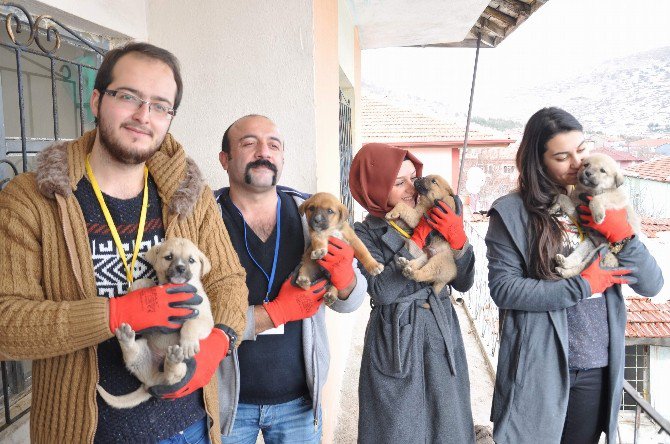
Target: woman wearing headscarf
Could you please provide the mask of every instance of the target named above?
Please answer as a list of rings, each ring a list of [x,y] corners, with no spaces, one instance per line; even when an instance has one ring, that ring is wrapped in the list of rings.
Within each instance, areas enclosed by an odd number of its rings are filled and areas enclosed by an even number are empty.
[[[433,442],[462,444],[475,441],[470,399],[468,371],[464,346],[456,313],[450,301],[451,288],[465,292],[472,286],[474,274],[474,254],[463,229],[460,201],[456,195],[456,212],[444,205],[431,211],[410,234],[384,219],[385,214],[401,201],[411,206],[415,206],[417,194],[412,182],[422,173],[422,163],[408,151],[384,144],[367,144],[355,155],[350,174],[350,187],[353,196],[369,213],[363,222],[355,224],[354,229],[376,260],[384,264],[384,272],[374,277],[361,270],[366,276],[373,307],[366,331],[359,383],[359,416],[358,439],[360,443],[404,443]],[[430,283],[417,282],[404,277],[395,259],[401,256],[411,260],[420,253],[428,235],[433,229],[441,233],[453,248],[458,274],[454,281],[436,295]]]

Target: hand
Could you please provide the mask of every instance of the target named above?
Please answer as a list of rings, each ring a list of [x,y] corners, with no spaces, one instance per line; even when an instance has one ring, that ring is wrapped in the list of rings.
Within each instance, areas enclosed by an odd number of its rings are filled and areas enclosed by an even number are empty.
[[[606,253],[607,245],[602,245],[599,250],[592,263],[585,269],[581,272],[580,276],[586,280],[589,284],[591,289],[591,294],[602,293],[608,288],[615,284],[633,284],[637,282],[637,278],[631,276],[621,277],[636,271],[635,269],[613,268],[601,268],[602,254]]]
[[[429,225],[440,233],[449,243],[451,247],[456,250],[462,249],[467,239],[464,229],[462,211],[462,202],[458,196],[454,196],[455,206],[455,210],[453,210],[444,202],[440,200],[435,201],[436,205],[429,211],[427,216]]]
[[[423,216],[415,228],[414,227],[413,233],[410,239],[412,241],[417,245],[419,249],[423,249],[425,245],[427,237],[433,229],[429,224],[427,220]]]
[[[226,357],[232,345],[234,346],[235,337],[232,338],[233,345],[231,339],[224,331],[224,326],[218,323],[212,330],[208,337],[200,341],[200,351],[190,359],[186,360],[187,372],[184,378],[178,383],[171,385],[159,385],[151,387],[149,391],[153,396],[164,399],[176,399],[190,394],[208,384],[215,372],[220,362]]]
[[[344,241],[334,237],[329,237],[327,255],[317,261],[320,265],[329,272],[331,284],[339,290],[343,290],[351,285],[355,278],[352,263],[354,255],[354,251],[352,247]]]
[[[580,219],[582,225],[593,229],[599,232],[610,242],[618,242],[622,240],[633,236],[634,232],[627,218],[627,212],[625,208],[619,209],[607,209],[605,212],[605,218],[601,224],[597,224],[594,220],[588,205],[579,205],[577,209]],[[585,196],[588,201],[594,198],[591,196]]]
[[[326,289],[326,280],[320,280],[316,281],[313,286],[306,290],[292,284],[293,276],[292,274],[283,284],[277,297],[273,300],[263,305],[273,324],[276,327],[291,321],[301,320],[313,316],[318,310],[321,305]]]
[[[198,310],[191,307],[202,303],[202,297],[196,294],[196,288],[190,285],[168,284],[135,290],[123,296],[109,299],[109,326],[112,333],[123,323],[128,324],[135,331],[139,333],[149,330],[157,330],[163,333],[177,332],[185,321],[198,315]]]

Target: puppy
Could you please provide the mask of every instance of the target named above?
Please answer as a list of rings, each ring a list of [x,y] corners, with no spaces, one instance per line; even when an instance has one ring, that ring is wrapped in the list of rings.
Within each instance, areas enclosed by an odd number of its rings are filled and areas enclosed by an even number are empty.
[[[132,408],[151,398],[148,388],[157,385],[172,385],[183,379],[187,370],[184,360],[193,357],[199,350],[199,341],[209,335],[214,325],[210,304],[200,279],[210,271],[211,265],[208,259],[190,240],[181,238],[170,238],[146,252],[145,259],[153,265],[160,284],[191,284],[204,301],[193,307],[199,311],[199,315],[184,322],[179,333],[145,333],[142,338],[136,339],[136,334],[128,324],[122,324],[115,332],[123,353],[124,361],[129,371],[143,383],[136,391],[120,396],[111,395],[98,384],[97,389],[103,399],[114,408]],[[131,290],[154,286],[152,279],[142,279],[134,282]]]
[[[559,195],[558,200],[552,210],[560,209],[573,220],[579,220],[576,210],[576,206],[586,204],[580,197],[588,194],[594,197],[588,204],[595,222],[599,224],[605,220],[607,209],[626,209],[629,222],[637,234],[640,229],[640,221],[629,202],[629,198],[621,186],[624,180],[624,176],[617,164],[611,157],[597,152],[584,159],[578,173],[578,181],[570,195]],[[598,247],[608,243],[607,239],[595,230],[589,230],[588,237],[567,257],[557,253],[555,260],[557,264],[556,271],[564,278],[572,277],[581,273],[592,261]],[[618,261],[611,249],[601,263],[607,267],[618,267]]]
[[[452,250],[448,242],[438,233],[434,231],[429,236],[422,255],[410,261],[403,257],[398,257],[397,262],[403,270],[403,276],[419,282],[432,282],[434,290],[437,294],[450,282],[456,277],[457,271]],[[389,220],[400,221],[410,228],[415,228],[423,217],[435,204],[435,200],[443,200],[450,208],[455,209],[454,193],[448,182],[443,178],[437,175],[430,175],[419,179],[413,182],[418,194],[417,205],[413,208],[401,201],[385,217]]]
[[[303,256],[296,281],[299,286],[305,289],[309,288],[313,282],[324,275],[324,270],[315,261],[322,258],[328,253],[328,236],[333,236],[343,240],[350,244],[354,250],[354,256],[363,265],[367,272],[373,276],[377,275],[383,271],[384,266],[376,261],[348,223],[349,211],[335,196],[329,193],[321,192],[315,194],[300,205],[299,212],[306,217],[310,240],[310,244]],[[325,304],[330,305],[337,299],[338,291],[332,284],[324,295]]]

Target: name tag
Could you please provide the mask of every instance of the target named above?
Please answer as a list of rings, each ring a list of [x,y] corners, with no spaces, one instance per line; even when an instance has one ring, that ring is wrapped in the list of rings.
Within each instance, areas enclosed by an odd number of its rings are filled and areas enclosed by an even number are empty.
[[[266,330],[258,334],[259,335],[279,335],[284,334],[284,324],[283,324],[279,326],[271,329]]]

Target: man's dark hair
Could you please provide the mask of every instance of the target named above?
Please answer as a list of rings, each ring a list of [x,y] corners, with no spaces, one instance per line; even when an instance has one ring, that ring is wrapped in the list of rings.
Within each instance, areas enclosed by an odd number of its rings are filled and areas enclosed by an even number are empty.
[[[250,114],[242,117],[233,122],[225,131],[223,135],[222,142],[222,152],[225,152],[229,158],[231,157],[230,153],[231,149],[229,137],[229,131],[235,124],[244,119],[252,117],[261,117],[271,121],[267,116],[256,114]]]
[[[131,42],[123,46],[114,49],[108,52],[105,56],[96,76],[94,87],[102,96],[109,85],[113,81],[112,74],[113,69],[120,58],[127,54],[132,53],[160,61],[166,64],[172,70],[177,89],[173,107],[176,111],[182,99],[183,87],[179,63],[176,57],[168,51],[151,44],[143,42]]]

